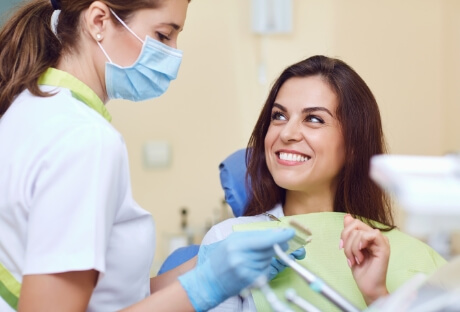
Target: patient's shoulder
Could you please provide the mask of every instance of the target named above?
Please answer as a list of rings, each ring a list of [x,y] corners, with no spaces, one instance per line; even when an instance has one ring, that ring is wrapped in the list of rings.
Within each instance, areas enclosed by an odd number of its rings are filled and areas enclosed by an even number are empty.
[[[430,246],[421,240],[396,229],[384,234],[389,238],[391,251],[390,256],[389,271],[389,275],[393,277],[398,276],[403,282],[414,274],[418,273],[431,274],[446,263],[446,260]]]

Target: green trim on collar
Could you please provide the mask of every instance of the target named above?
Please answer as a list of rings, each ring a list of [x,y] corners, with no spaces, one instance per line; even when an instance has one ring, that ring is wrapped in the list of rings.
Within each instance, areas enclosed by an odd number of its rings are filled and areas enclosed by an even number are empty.
[[[96,93],[85,84],[70,74],[66,72],[53,68],[48,68],[42,75],[39,79],[38,82],[39,85],[46,85],[66,88],[70,90],[73,97],[83,102],[87,105],[95,110],[110,122],[112,118],[101,99],[96,95]]]

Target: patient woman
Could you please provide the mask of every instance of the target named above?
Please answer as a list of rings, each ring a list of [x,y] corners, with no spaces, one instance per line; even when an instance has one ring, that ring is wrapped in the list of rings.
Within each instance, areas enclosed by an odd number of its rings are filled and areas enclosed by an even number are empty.
[[[233,231],[263,228],[275,217],[279,219],[294,218],[312,230],[312,242],[306,246],[307,256],[300,263],[318,275],[359,309],[363,309],[378,299],[395,290],[417,273],[430,274],[446,261],[425,244],[395,229],[389,198],[369,178],[370,158],[374,155],[385,153],[385,145],[378,106],[372,93],[361,77],[349,66],[342,61],[324,56],[314,56],[286,68],[274,84],[257,121],[248,145],[247,166],[249,189],[249,200],[244,217],[230,219],[214,226],[206,235],[202,243],[206,245],[225,238]],[[282,301],[286,288],[293,287],[297,293],[322,311],[339,311],[336,307],[320,295],[312,291],[291,269],[287,269],[269,283]],[[255,291],[248,298],[232,297],[212,311],[269,311],[268,304],[261,292]]]

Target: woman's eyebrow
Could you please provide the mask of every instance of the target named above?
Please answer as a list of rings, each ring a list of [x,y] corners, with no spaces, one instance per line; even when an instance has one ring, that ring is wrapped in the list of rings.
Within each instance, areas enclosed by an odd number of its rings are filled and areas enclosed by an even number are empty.
[[[323,111],[327,113],[332,117],[333,117],[332,113],[326,108],[324,107],[310,107],[302,109],[302,113],[304,114],[308,113],[312,113],[316,111]],[[287,112],[287,109],[282,105],[274,102],[273,107],[277,107],[279,109],[284,112]]]
[[[161,25],[171,26],[171,27],[177,31],[181,31],[184,30],[180,28],[182,27],[177,24],[173,23],[162,23]]]
[[[275,104],[274,102],[273,107],[277,107],[279,109],[284,112],[288,111],[287,110],[285,107],[280,104],[276,103]]]
[[[302,113],[311,113],[317,111],[323,111],[327,113],[332,117],[334,116],[332,114],[327,108],[323,107],[310,107],[302,109]]]

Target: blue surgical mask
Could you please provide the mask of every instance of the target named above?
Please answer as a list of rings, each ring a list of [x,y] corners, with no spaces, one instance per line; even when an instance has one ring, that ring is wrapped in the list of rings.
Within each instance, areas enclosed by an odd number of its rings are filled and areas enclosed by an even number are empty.
[[[101,44],[97,42],[108,60],[105,70],[105,76],[107,93],[109,99],[124,99],[137,102],[154,98],[161,96],[168,88],[171,80],[176,79],[182,58],[182,51],[170,47],[148,36],[145,41],[141,39],[111,10],[112,13],[128,31],[144,44],[143,45],[140,55],[134,64],[128,67],[122,67],[113,63]]]

